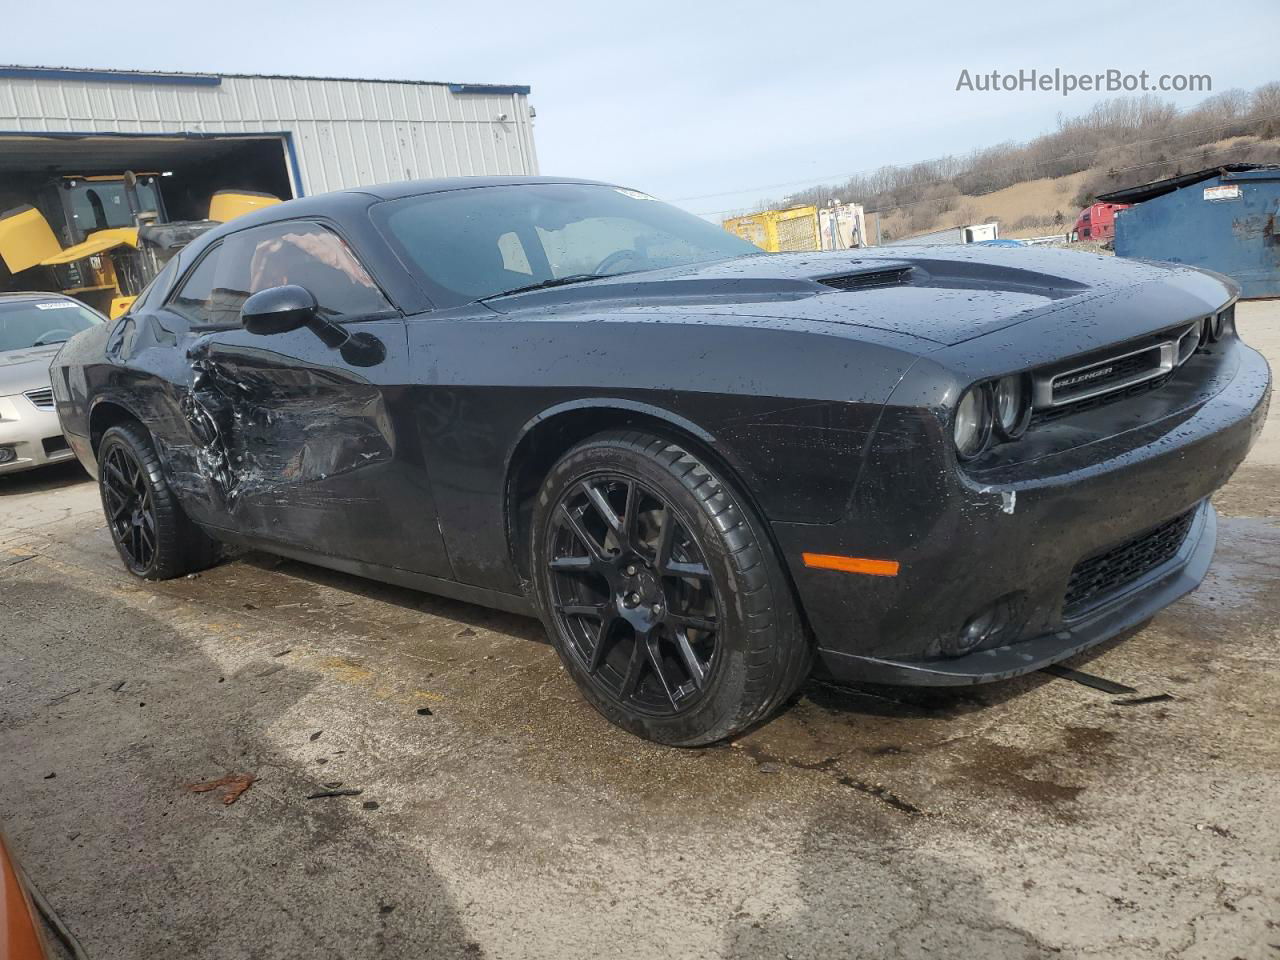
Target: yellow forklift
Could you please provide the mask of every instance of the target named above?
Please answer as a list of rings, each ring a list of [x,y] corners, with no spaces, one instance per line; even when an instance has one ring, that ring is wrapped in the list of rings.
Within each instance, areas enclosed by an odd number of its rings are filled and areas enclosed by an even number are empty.
[[[124,172],[120,174],[58,177],[46,182],[33,197],[34,202],[0,213],[0,256],[11,275],[43,268],[45,275],[19,279],[20,286],[52,288],[73,296],[114,318],[124,313],[143,288],[180,249],[202,233],[237,216],[281,201],[272,195],[238,190],[221,190],[212,195],[207,220],[169,222],[159,182],[165,174]]]

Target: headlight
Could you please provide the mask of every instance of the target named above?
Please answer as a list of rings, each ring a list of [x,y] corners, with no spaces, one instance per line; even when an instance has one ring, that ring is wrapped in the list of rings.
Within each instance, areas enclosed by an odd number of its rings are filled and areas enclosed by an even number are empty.
[[[11,421],[16,421],[21,419],[19,409],[15,401],[18,395],[12,396],[0,396],[0,422]]]
[[[991,392],[987,384],[979,384],[966,391],[956,409],[954,424],[954,440],[959,457],[963,460],[969,460],[979,455],[986,447],[990,438],[992,425]]]
[[[994,390],[994,415],[995,425],[1004,439],[1015,439],[1024,433],[1030,420],[1031,407],[1025,378],[1019,374],[1002,378],[996,382]]]

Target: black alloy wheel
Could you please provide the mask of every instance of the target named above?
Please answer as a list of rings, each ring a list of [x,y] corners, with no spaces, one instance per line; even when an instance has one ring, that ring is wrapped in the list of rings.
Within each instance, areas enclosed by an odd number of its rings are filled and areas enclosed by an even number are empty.
[[[186,516],[165,479],[149,434],[140,423],[129,421],[111,427],[105,431],[97,449],[99,487],[106,521],[114,544],[127,569],[138,577],[155,580],[168,579],[207,568],[217,561],[220,551],[219,544],[200,529]]]
[[[699,458],[669,439],[635,431],[612,431],[590,438],[568,452],[550,471],[535,502],[531,558],[535,594],[546,628],[566,668],[589,702],[609,720],[638,736],[676,746],[699,746],[729,737],[762,720],[786,700],[808,674],[812,653],[787,580],[764,526],[742,496]]]
[[[104,509],[112,536],[126,563],[132,572],[142,575],[153,567],[157,553],[157,522],[153,499],[142,468],[127,446],[117,444],[112,446],[101,463],[101,487]]]
[[[718,663],[719,603],[704,551],[670,502],[635,476],[607,472],[585,478],[566,491],[551,519],[554,529],[551,555],[547,562],[552,581],[552,613],[582,666],[621,702],[640,713],[671,715],[687,707],[704,691]]]

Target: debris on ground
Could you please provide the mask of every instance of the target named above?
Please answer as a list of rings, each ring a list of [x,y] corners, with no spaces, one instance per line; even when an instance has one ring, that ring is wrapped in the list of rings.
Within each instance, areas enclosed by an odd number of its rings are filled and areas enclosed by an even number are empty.
[[[1129,706],[1134,706],[1171,701],[1175,699],[1173,695],[1166,693],[1132,698],[1112,700],[1112,705]]]
[[[1042,672],[1060,678],[1069,680],[1105,693],[1116,695],[1137,693],[1136,688],[1129,686],[1101,677],[1057,664],[1053,664],[1040,669]]]
[[[420,716],[433,716],[433,712],[429,708],[424,706],[417,709],[416,713]]]
[[[119,693],[125,685],[126,681],[122,679],[115,684],[110,688],[112,692]]]
[[[359,796],[363,791],[357,788],[342,788],[340,789],[330,789],[318,791],[308,795],[306,799],[310,800],[326,798],[352,796]]]
[[[318,730],[309,735],[309,739],[312,743],[316,741],[323,735],[323,730]]]
[[[377,801],[368,800],[370,801],[363,801],[362,808],[370,811],[379,809],[379,805]]]
[[[1209,831],[1220,837],[1234,839],[1235,835],[1227,828],[1215,824],[1205,823],[1196,823],[1195,829],[1202,832]]]
[[[232,773],[216,780],[186,785],[187,790],[194,793],[206,793],[223,787],[222,800],[223,805],[231,805],[257,780],[256,776],[248,773]]]

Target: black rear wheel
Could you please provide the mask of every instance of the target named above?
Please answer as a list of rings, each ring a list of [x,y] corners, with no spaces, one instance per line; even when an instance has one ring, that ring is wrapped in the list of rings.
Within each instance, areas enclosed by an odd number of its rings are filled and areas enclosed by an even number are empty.
[[[699,745],[725,738],[761,719],[790,695],[808,672],[809,646],[800,626],[789,587],[759,523],[725,482],[679,445],[654,436],[633,432],[601,434],[574,449],[550,472],[537,503],[533,556],[539,605],[559,654],[590,702],[609,719],[642,737],[676,745]]]
[[[129,448],[120,443],[110,447],[101,462],[101,490],[104,509],[113,539],[127,566],[134,572],[147,571],[155,564],[157,549],[157,523],[154,502],[142,467]]]
[[[130,572],[144,579],[168,579],[206,568],[218,560],[218,545],[186,517],[163,476],[150,436],[140,424],[128,422],[108,428],[98,448],[99,486],[108,528],[120,557]]]

